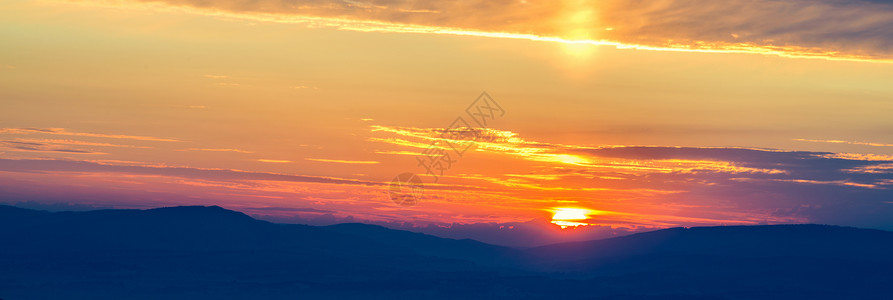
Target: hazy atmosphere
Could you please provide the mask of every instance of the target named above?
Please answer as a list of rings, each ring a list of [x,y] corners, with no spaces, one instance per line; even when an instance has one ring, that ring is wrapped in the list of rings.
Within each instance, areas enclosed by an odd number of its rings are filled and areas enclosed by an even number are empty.
[[[402,0],[4,0],[0,10],[0,299],[550,299],[651,300],[686,299],[883,299],[893,291],[893,47],[893,0],[568,0],[424,1]]]

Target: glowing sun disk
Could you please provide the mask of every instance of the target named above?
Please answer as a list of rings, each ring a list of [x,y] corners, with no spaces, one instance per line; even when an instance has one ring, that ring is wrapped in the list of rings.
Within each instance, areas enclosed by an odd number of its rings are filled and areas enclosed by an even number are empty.
[[[574,226],[588,225],[587,223],[581,222],[574,222],[576,221],[580,221],[588,219],[588,215],[591,211],[587,209],[577,208],[556,208],[554,212],[551,223],[561,226],[561,228],[566,228],[570,226]]]

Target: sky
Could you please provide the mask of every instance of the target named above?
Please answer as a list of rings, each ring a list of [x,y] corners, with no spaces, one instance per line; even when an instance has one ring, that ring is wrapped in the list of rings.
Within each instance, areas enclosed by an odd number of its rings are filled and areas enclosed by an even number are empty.
[[[560,241],[599,238],[670,227],[693,226],[816,223],[893,230],[893,2],[824,0],[496,1],[353,1],[37,0],[0,2],[0,203],[44,209],[143,208],[182,205],[217,205],[269,221],[321,225],[345,222],[364,222],[458,238],[470,237],[497,244],[527,246]],[[415,174],[411,202],[394,201],[395,176]],[[555,214],[576,217],[556,225]],[[439,161],[440,169],[426,170],[427,162]]]

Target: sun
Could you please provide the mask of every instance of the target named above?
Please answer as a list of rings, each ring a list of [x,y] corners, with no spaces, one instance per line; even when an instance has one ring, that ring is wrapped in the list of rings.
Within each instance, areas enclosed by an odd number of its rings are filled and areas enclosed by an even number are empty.
[[[588,214],[592,213],[592,211],[587,209],[581,208],[557,208],[553,210],[554,214],[551,223],[558,225],[562,228],[581,226],[589,225],[587,224],[589,223],[579,222],[588,219]]]
[[[563,44],[565,53],[572,57],[575,62],[586,61],[594,51],[595,46],[589,42],[594,39],[593,32],[593,28],[597,27],[596,12],[594,9],[592,1],[586,0],[564,0],[563,5],[566,9],[561,18],[562,26],[560,35],[568,41]]]

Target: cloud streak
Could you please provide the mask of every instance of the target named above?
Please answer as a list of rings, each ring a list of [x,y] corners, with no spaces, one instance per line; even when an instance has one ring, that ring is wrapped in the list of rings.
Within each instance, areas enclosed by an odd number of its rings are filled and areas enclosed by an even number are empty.
[[[658,0],[654,1],[604,0],[551,1],[541,0],[512,1],[508,0],[442,1],[377,0],[366,1],[298,0],[283,1],[271,0],[246,1],[242,0],[205,1],[197,0],[132,0],[136,3],[148,4],[163,3],[175,9],[188,9],[196,13],[279,22],[304,23],[313,26],[330,26],[345,30],[467,35],[486,37],[523,39],[567,43],[601,45],[648,50],[739,53],[748,53],[843,60],[890,61],[893,57],[893,4],[888,1],[794,0],[734,0],[722,1],[700,0]]]
[[[876,147],[893,147],[893,144],[882,143],[868,142],[851,141],[835,140],[827,140],[805,139],[794,139],[794,141],[806,142],[819,143],[844,144],[853,145],[860,145]]]
[[[325,162],[332,163],[353,164],[378,164],[381,162],[377,161],[369,161],[347,160],[325,159],[313,158],[307,158],[305,159],[310,161]]]
[[[250,154],[255,152],[253,152],[244,150],[227,148],[190,148],[186,149],[178,150],[179,151],[194,151],[215,152],[228,152],[239,153]]]
[[[616,212],[601,217],[602,224],[616,224],[626,222],[633,224],[682,225],[694,221],[668,218],[669,211],[685,211],[696,217],[728,224],[735,222],[763,223],[768,222],[811,222],[893,227],[887,220],[893,209],[882,202],[893,195],[893,157],[839,153],[724,147],[612,146],[589,146],[567,145],[527,140],[513,132],[490,129],[476,131],[475,150],[483,156],[514,160],[513,166],[521,166],[520,160],[532,162],[520,168],[528,170],[525,174],[511,173],[495,174],[500,168],[485,172],[486,166],[475,166],[482,174],[458,174],[446,177],[446,183],[462,182],[473,186],[475,181],[523,192],[526,196],[553,199],[576,205]],[[425,147],[438,138],[443,129],[372,126],[372,133],[393,137],[372,137],[369,141],[389,144],[397,149],[377,152],[384,154],[405,155],[404,148],[417,149]],[[630,212],[629,218],[621,218],[623,212]],[[648,219],[648,215],[661,216]]]
[[[51,153],[54,152],[58,153],[75,154],[106,154],[108,153],[86,150],[69,148],[56,144],[50,144],[46,143],[6,140],[0,140],[0,149],[6,149],[11,151],[24,152],[47,152]]]
[[[271,163],[291,163],[294,161],[286,160],[267,159],[257,159],[258,162]]]
[[[91,137],[102,138],[121,139],[145,141],[168,142],[178,142],[179,140],[168,138],[164,138],[145,136],[130,135],[108,134],[77,132],[68,131],[64,128],[0,128],[0,134],[13,134],[26,135],[37,134],[60,135],[68,136]]]
[[[363,185],[379,186],[384,184],[378,182],[317,176],[294,175],[262,172],[253,172],[223,169],[209,169],[182,167],[142,165],[127,165],[68,160],[28,160],[0,159],[0,171],[13,172],[76,172],[99,173],[109,172],[116,173],[179,177],[193,179],[224,181],[273,181]]]

